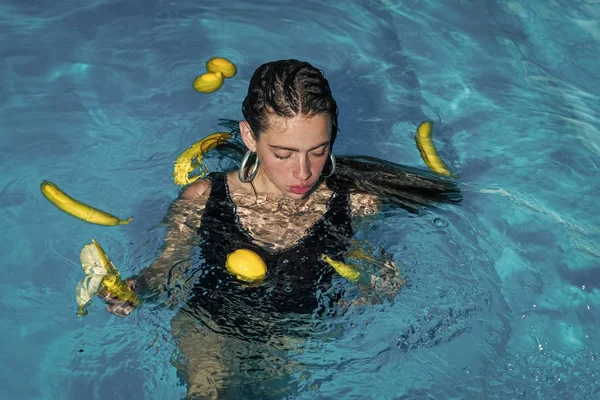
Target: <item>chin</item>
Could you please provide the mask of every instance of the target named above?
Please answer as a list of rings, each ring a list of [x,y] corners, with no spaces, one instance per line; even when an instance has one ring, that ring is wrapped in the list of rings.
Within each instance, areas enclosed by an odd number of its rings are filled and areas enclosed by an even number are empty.
[[[309,196],[310,192],[302,194],[298,194],[291,192],[285,192],[285,197],[288,197],[286,198],[297,200],[305,198]]]

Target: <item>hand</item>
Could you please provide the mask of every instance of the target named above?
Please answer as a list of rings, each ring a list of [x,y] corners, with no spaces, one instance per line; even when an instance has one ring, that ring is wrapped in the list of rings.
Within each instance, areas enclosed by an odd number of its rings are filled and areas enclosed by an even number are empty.
[[[353,305],[381,304],[386,300],[392,303],[404,284],[406,283],[399,275],[398,268],[392,260],[385,260],[382,265],[381,269],[377,275],[370,275],[369,284],[357,284],[360,294],[359,298],[352,302]]]
[[[130,314],[134,310],[134,306],[132,302],[120,300],[114,297],[104,288],[98,292],[98,296],[104,300],[106,304],[106,311],[120,317],[124,317]],[[129,278],[125,280],[125,282],[129,288],[135,291],[135,280]]]

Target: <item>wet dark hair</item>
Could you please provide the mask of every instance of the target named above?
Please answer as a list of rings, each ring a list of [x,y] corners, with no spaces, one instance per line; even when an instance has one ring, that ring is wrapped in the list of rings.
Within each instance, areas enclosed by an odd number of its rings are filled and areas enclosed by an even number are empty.
[[[329,84],[322,71],[318,70],[309,63],[292,59],[271,62],[261,65],[254,73],[250,81],[247,95],[242,104],[242,112],[256,139],[268,128],[269,118],[273,113],[281,117],[292,118],[299,115],[312,116],[327,114],[331,118],[332,126],[330,142],[332,146],[338,133],[338,109],[337,104],[333,97]]]
[[[258,67],[251,78],[247,95],[243,102],[242,109],[244,117],[250,126],[256,139],[268,128],[269,116],[274,114],[284,117],[290,118],[300,115],[312,116],[326,114],[332,119],[331,143],[332,148],[338,131],[338,108],[333,96],[328,82],[323,73],[308,63],[295,60],[281,60],[264,64]],[[461,202],[461,195],[455,180],[437,175],[429,171],[366,156],[336,156],[336,172],[324,180],[331,190],[367,193],[377,196],[381,201],[397,205],[411,212],[416,212],[423,206],[438,202]],[[244,147],[239,134],[238,122],[224,119],[221,125],[231,129],[235,139],[223,145],[220,150],[233,149],[238,157],[244,154]],[[331,168],[331,163],[328,159],[325,169]]]

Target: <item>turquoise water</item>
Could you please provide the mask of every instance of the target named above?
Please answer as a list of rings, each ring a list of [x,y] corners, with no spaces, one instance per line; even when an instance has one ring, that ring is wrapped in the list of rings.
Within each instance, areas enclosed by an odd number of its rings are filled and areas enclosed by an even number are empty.
[[[144,307],[124,320],[108,314],[96,300],[85,318],[77,318],[74,288],[82,276],[78,252],[94,236],[126,277],[140,270],[155,258],[163,232],[155,227],[178,192],[171,179],[172,162],[185,147],[218,128],[218,118],[241,119],[241,104],[252,71],[265,60],[303,58],[325,71],[340,107],[340,131],[335,151],[339,154],[369,154],[405,164],[424,167],[412,138],[416,125],[427,118],[435,122],[435,141],[443,158],[462,178],[465,200],[460,206],[433,209],[416,218],[393,210],[367,222],[357,235],[390,252],[401,266],[409,282],[394,303],[354,309],[321,323],[322,331],[305,351],[288,356],[306,366],[291,378],[299,383],[290,398],[398,399],[494,398],[553,399],[600,397],[598,324],[600,317],[600,208],[600,132],[598,126],[600,51],[600,3],[596,1],[427,1],[357,0],[345,2],[237,1],[93,1],[84,6],[73,0],[52,3],[8,1],[0,5],[0,158],[0,216],[2,223],[0,397],[14,399],[79,399],[83,398],[172,399],[186,394],[170,362],[174,347],[167,328],[173,312]],[[58,211],[40,194],[39,183],[46,179],[56,183],[73,196],[124,218],[134,216],[132,224],[110,228],[87,224]],[[190,87],[211,56],[224,56],[236,63],[239,73],[217,92],[204,96]]]

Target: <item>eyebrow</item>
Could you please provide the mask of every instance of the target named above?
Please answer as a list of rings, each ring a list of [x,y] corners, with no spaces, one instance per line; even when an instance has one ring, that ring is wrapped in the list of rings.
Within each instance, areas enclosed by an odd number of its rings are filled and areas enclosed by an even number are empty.
[[[298,152],[301,151],[297,148],[291,148],[282,146],[270,145],[269,146],[273,149],[283,150],[290,151]],[[308,150],[311,151],[317,149],[329,143],[329,140],[326,141]]]

